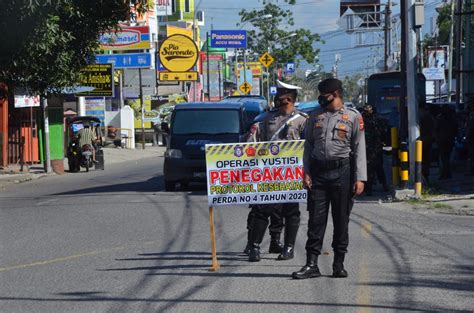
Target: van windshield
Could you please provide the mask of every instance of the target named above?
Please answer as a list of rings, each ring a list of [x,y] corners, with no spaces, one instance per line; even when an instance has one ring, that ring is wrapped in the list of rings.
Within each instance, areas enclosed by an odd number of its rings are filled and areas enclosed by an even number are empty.
[[[208,109],[200,110],[180,110],[176,111],[172,127],[173,134],[183,135],[196,134],[208,134],[239,133],[240,127],[239,110],[228,110],[218,109],[214,110]]]

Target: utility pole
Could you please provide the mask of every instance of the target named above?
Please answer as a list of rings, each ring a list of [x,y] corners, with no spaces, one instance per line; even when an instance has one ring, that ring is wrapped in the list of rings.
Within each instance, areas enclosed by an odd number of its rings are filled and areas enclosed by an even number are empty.
[[[45,171],[46,173],[50,173],[52,172],[51,163],[50,146],[49,133],[49,126],[48,107],[48,103],[47,96],[45,95],[42,100],[42,106],[44,118],[44,141],[45,161],[44,165]]]
[[[419,136],[418,117],[418,106],[416,94],[417,77],[416,64],[416,51],[415,14],[415,0],[401,0],[401,23],[402,29],[401,46],[401,73],[402,77],[401,82],[400,115],[400,135],[399,137],[402,142],[407,142],[409,149],[409,164],[411,181],[413,182],[415,166],[415,157],[416,141]]]
[[[391,0],[388,0],[388,1],[385,7],[385,14],[384,33],[384,37],[385,37],[384,41],[385,45],[384,58],[384,70],[386,73],[389,69],[389,67],[388,62],[390,57],[391,51],[391,12],[392,14],[391,7]]]
[[[451,92],[452,90],[452,85],[453,63],[454,31],[454,24],[452,21],[450,24],[449,45],[448,67],[448,79],[447,92],[448,102],[451,102],[452,98]],[[453,21],[454,19],[455,1],[451,0],[451,5],[450,20]]]
[[[462,24],[463,0],[457,0],[456,7],[456,15],[455,20],[457,37],[456,35],[456,109],[460,109],[460,104],[462,99],[461,86],[461,74],[463,70],[462,61],[462,35],[463,33]]]

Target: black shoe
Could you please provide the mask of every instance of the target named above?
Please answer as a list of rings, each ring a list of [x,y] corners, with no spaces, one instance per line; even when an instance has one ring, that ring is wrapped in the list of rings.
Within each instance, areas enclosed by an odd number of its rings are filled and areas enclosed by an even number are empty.
[[[307,260],[306,265],[302,267],[299,271],[295,272],[292,273],[292,278],[295,279],[303,279],[319,277],[321,276],[321,274],[317,265],[317,255],[307,255]]]
[[[253,244],[251,247],[249,254],[249,262],[259,262],[260,260],[260,249],[258,244]]]
[[[269,248],[269,253],[272,254],[279,254],[283,252],[283,244],[278,240],[271,240]]]
[[[304,265],[299,271],[295,272],[292,273],[292,278],[295,279],[304,279],[320,277],[322,275],[321,274],[317,265],[312,266]]]
[[[292,246],[285,246],[283,249],[282,253],[278,255],[277,260],[289,260],[294,258],[294,247]]]
[[[251,243],[249,242],[247,242],[247,244],[244,250],[243,249],[243,253],[249,255],[251,248]]]
[[[344,278],[348,277],[348,273],[347,272],[344,268],[343,263],[334,263],[333,266],[333,275],[331,275],[335,278]]]

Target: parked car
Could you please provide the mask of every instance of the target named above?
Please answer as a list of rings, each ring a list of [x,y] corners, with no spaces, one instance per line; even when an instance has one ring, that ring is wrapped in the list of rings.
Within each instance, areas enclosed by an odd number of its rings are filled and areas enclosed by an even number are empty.
[[[241,103],[244,105],[246,116],[248,122],[247,127],[250,127],[256,117],[261,114],[269,110],[268,103],[264,97],[258,96],[232,96],[228,97],[221,101],[226,103],[230,102],[234,102]]]
[[[169,133],[170,134],[168,146],[165,153],[164,170],[165,189],[168,191],[174,190],[178,181],[183,187],[192,182],[206,182],[205,144],[240,142],[244,140],[248,123],[246,119],[245,107],[242,103],[228,102],[219,102],[215,103],[205,102],[200,103],[187,103],[176,105],[171,117]]]

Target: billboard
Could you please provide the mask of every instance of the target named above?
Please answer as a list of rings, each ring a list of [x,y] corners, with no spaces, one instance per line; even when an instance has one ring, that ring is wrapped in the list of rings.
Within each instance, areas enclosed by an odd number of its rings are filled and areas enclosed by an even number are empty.
[[[77,92],[76,96],[95,97],[114,97],[114,73],[112,64],[90,64],[85,67],[80,73],[79,83],[81,86],[94,87],[94,90],[78,93]]]
[[[98,117],[103,127],[105,124],[105,99],[103,98],[86,98],[85,101],[85,105],[86,115],[89,116],[93,116]]]
[[[284,141],[249,143],[217,144],[206,144],[205,148],[206,154],[206,161],[208,200],[209,206],[224,205],[286,203],[306,202],[307,192],[303,185],[303,160],[304,140]]]
[[[209,54],[209,82],[208,79],[208,71],[207,54],[201,51],[201,64],[203,79],[203,89],[204,93],[208,93],[208,84],[210,84],[210,101],[217,101],[221,100],[223,93],[223,82],[224,78],[223,71],[223,54]],[[207,100],[207,96],[205,99]]]
[[[211,30],[210,36],[211,42],[211,47],[216,48],[234,48],[243,49],[247,48],[247,31],[243,30]]]
[[[135,50],[150,49],[150,35],[148,26],[128,26],[120,25],[119,29],[108,33],[103,33],[99,35],[100,50]]]

